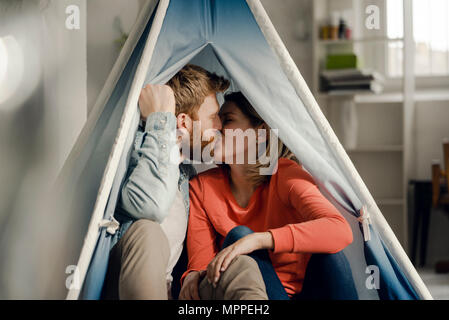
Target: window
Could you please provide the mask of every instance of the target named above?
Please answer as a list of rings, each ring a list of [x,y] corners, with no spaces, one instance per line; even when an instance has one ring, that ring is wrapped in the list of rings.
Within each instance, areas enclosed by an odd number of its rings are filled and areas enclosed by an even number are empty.
[[[413,0],[413,31],[416,48],[415,49],[415,76],[449,76],[449,0]],[[399,38],[403,37],[403,15],[402,1],[392,0],[387,0],[387,34],[389,39]],[[388,42],[388,72],[390,77],[397,77],[402,75],[403,51],[403,42]]]
[[[449,75],[449,25],[447,20],[449,17],[449,1],[445,0],[413,0],[414,17],[414,36],[416,44],[415,69],[416,75]]]
[[[387,0],[387,39],[403,39],[404,35],[403,14],[403,1],[393,0]],[[389,77],[398,77],[402,76],[403,64],[403,41],[392,42],[388,41],[387,48],[387,71]]]

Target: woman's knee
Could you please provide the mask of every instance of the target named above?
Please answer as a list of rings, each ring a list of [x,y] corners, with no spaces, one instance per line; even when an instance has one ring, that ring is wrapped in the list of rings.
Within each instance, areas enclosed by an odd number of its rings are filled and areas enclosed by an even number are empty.
[[[349,263],[343,251],[331,254],[313,254],[310,260],[311,264],[317,267],[328,270],[330,269],[333,270],[350,271]]]
[[[255,232],[248,227],[244,226],[236,226],[228,232],[228,233],[223,244],[223,247],[225,247],[252,233],[254,233]]]
[[[235,227],[228,232],[228,236],[230,235],[234,237],[238,237],[241,238],[249,234],[254,233],[254,231],[248,227],[246,226],[241,225]]]
[[[343,251],[332,254],[313,254],[307,266],[303,290],[313,299],[318,298],[336,300],[347,299],[354,300],[358,298],[357,290],[356,289],[350,265]]]

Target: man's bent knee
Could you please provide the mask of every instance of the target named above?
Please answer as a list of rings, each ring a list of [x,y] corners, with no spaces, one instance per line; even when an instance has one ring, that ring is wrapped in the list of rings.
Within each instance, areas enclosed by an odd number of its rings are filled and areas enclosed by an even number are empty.
[[[156,222],[144,219],[142,219],[133,223],[129,228],[118,244],[119,246],[122,269],[122,273],[127,270],[126,266],[133,265],[133,270],[140,266],[147,272],[149,267],[153,272],[160,273],[164,272],[169,260],[170,254],[170,249],[168,240],[160,225]]]
[[[126,237],[131,235],[132,234],[136,233],[143,234],[143,235],[156,237],[162,235],[163,231],[159,223],[146,219],[142,219],[135,221],[128,229],[123,237],[125,238]]]
[[[121,239],[121,246],[126,250],[130,247],[151,248],[158,248],[162,250],[169,250],[168,240],[166,236],[159,223],[150,220],[144,219],[140,219],[132,224]]]
[[[119,285],[119,295],[120,299],[167,299],[166,274],[166,269],[170,254],[170,250],[167,237],[158,223],[148,220],[141,219],[133,223],[119,242],[120,248],[121,263]]]
[[[235,258],[228,267],[221,275],[216,288],[214,288],[204,278],[200,285],[200,295],[202,299],[231,300],[268,300],[264,281],[256,261],[252,258],[246,255],[242,255]]]
[[[261,273],[260,272],[257,262],[254,259],[247,255],[240,255],[233,259],[233,260],[229,265],[227,269],[223,272],[223,275],[229,273],[240,272],[244,270],[250,270]]]

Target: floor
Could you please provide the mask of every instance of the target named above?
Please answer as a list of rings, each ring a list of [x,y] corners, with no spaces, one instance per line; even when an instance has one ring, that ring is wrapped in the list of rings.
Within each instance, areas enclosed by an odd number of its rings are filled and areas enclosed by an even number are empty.
[[[424,268],[422,269],[418,269],[418,272],[431,293],[435,300],[449,300],[449,273],[443,274],[436,274],[432,268]]]

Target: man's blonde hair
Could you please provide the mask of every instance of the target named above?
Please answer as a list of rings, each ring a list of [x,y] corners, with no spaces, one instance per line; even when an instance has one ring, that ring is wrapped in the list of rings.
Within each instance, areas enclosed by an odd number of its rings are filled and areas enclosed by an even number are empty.
[[[172,78],[168,81],[167,85],[170,86],[174,93],[176,104],[176,116],[181,113],[185,113],[195,120],[197,119],[197,113],[200,106],[208,95],[223,92],[228,89],[230,82],[225,78],[214,73],[212,73],[199,66],[191,64],[187,64]]]

